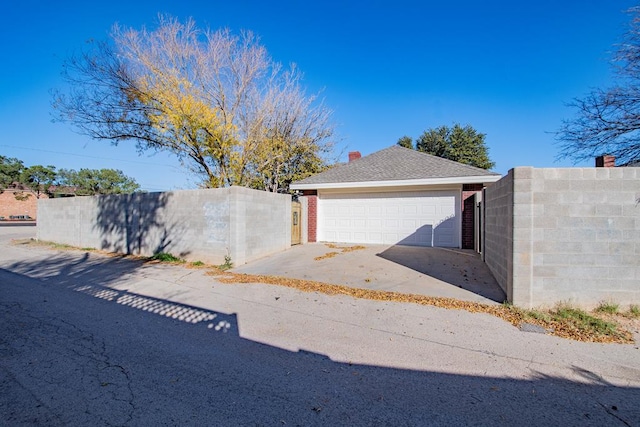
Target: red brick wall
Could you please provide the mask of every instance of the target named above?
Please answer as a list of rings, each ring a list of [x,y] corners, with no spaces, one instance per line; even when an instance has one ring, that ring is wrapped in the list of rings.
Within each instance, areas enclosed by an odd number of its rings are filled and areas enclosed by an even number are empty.
[[[21,196],[31,195],[25,200],[17,200],[13,190],[8,189],[0,194],[0,215],[7,219],[12,215],[28,215],[35,219],[37,216],[37,202],[36,195],[29,191],[22,192]],[[44,198],[47,196],[41,194],[40,198]]]
[[[607,155],[602,155],[604,156],[599,156],[595,158],[595,166],[598,167],[615,167],[615,156]]]
[[[317,242],[317,190],[303,190],[303,196],[307,197],[308,201],[308,237],[308,242]]]
[[[474,199],[474,195],[483,189],[483,184],[464,184],[462,194],[462,227],[461,231],[462,235],[462,249],[474,249],[475,238],[474,221],[475,212]]]

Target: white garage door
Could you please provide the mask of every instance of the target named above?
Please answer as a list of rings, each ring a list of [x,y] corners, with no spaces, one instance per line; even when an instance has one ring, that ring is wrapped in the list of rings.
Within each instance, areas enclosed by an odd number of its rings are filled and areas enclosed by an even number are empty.
[[[376,193],[320,193],[318,208],[318,241],[373,244],[399,244],[421,246],[459,247],[460,226],[459,191],[447,191]]]

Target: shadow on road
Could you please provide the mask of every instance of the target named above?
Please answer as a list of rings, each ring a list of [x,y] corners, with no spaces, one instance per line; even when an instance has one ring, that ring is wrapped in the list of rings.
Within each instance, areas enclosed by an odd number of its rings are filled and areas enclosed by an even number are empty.
[[[424,247],[400,245],[395,245],[376,255],[382,258],[411,269],[444,282],[500,303],[506,301],[506,296],[487,267],[477,254],[471,251],[466,251],[434,247]]]
[[[0,409],[3,419],[11,423],[85,424],[302,425],[610,425],[637,425],[640,421],[640,389],[611,386],[594,373],[582,372],[585,384],[540,374],[533,380],[485,377],[336,362],[321,354],[301,350],[293,352],[242,338],[236,316],[108,288],[114,283],[142,266],[140,262],[123,259],[60,254],[43,260],[16,263],[0,271],[0,391]],[[19,403],[12,397],[14,389],[22,397]],[[18,404],[20,411],[10,409]]]
[[[69,289],[95,297],[152,313],[191,323],[210,322],[209,327],[227,332],[236,322],[227,315],[212,312],[187,305],[116,289],[108,286],[118,282],[142,268],[147,261],[128,258],[123,256],[93,257],[87,252],[79,256],[75,253],[59,253],[52,257],[36,263],[30,262],[18,262],[11,265],[9,271],[38,278],[44,283],[53,283],[64,286]]]

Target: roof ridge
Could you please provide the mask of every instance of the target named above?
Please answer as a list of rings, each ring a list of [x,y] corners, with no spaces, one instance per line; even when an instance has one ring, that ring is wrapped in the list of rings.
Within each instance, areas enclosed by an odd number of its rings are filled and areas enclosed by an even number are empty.
[[[453,160],[447,158],[441,157],[415,149],[408,148],[404,147],[395,144],[391,146],[383,149],[378,152],[395,148],[402,150],[406,150],[414,153],[418,155],[427,156],[437,159],[442,162],[450,162],[459,166],[471,168],[483,172],[492,172],[492,171],[475,166],[463,163]],[[374,152],[370,154],[375,154]]]
[[[293,183],[291,185],[302,184],[320,184],[359,182],[401,181],[412,180],[439,179],[472,177],[476,178],[484,176],[494,178],[501,175],[473,166],[464,164],[400,146],[394,145],[343,164],[337,165],[323,172]]]

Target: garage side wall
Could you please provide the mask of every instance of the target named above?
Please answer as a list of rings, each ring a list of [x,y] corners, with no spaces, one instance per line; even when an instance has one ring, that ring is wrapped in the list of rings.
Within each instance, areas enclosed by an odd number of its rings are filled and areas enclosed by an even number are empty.
[[[484,190],[483,197],[484,220],[483,241],[483,258],[510,302],[513,298],[512,280],[513,226],[513,171],[509,171],[508,175]]]
[[[507,295],[514,304],[525,307],[548,306],[565,301],[590,309],[605,300],[625,305],[640,303],[640,168],[616,168],[516,168],[500,183],[505,191],[506,201],[511,197],[513,201],[512,215],[513,235],[512,263],[498,259],[496,243],[487,238],[485,242],[485,259],[499,281],[503,281],[495,271],[506,271],[506,286],[513,290]],[[498,202],[494,199],[485,199],[486,222],[497,220],[494,213]],[[487,198],[496,193],[497,188],[495,184],[486,190]],[[508,195],[508,183],[513,180],[513,194]]]
[[[114,252],[147,256],[163,251],[183,258],[221,265],[229,255],[235,265],[290,247],[290,236],[287,232],[289,222],[290,196],[274,194],[237,187],[223,189],[217,189],[86,197],[41,200],[38,207],[39,211],[37,237],[41,240],[67,244],[83,248],[93,248]]]

